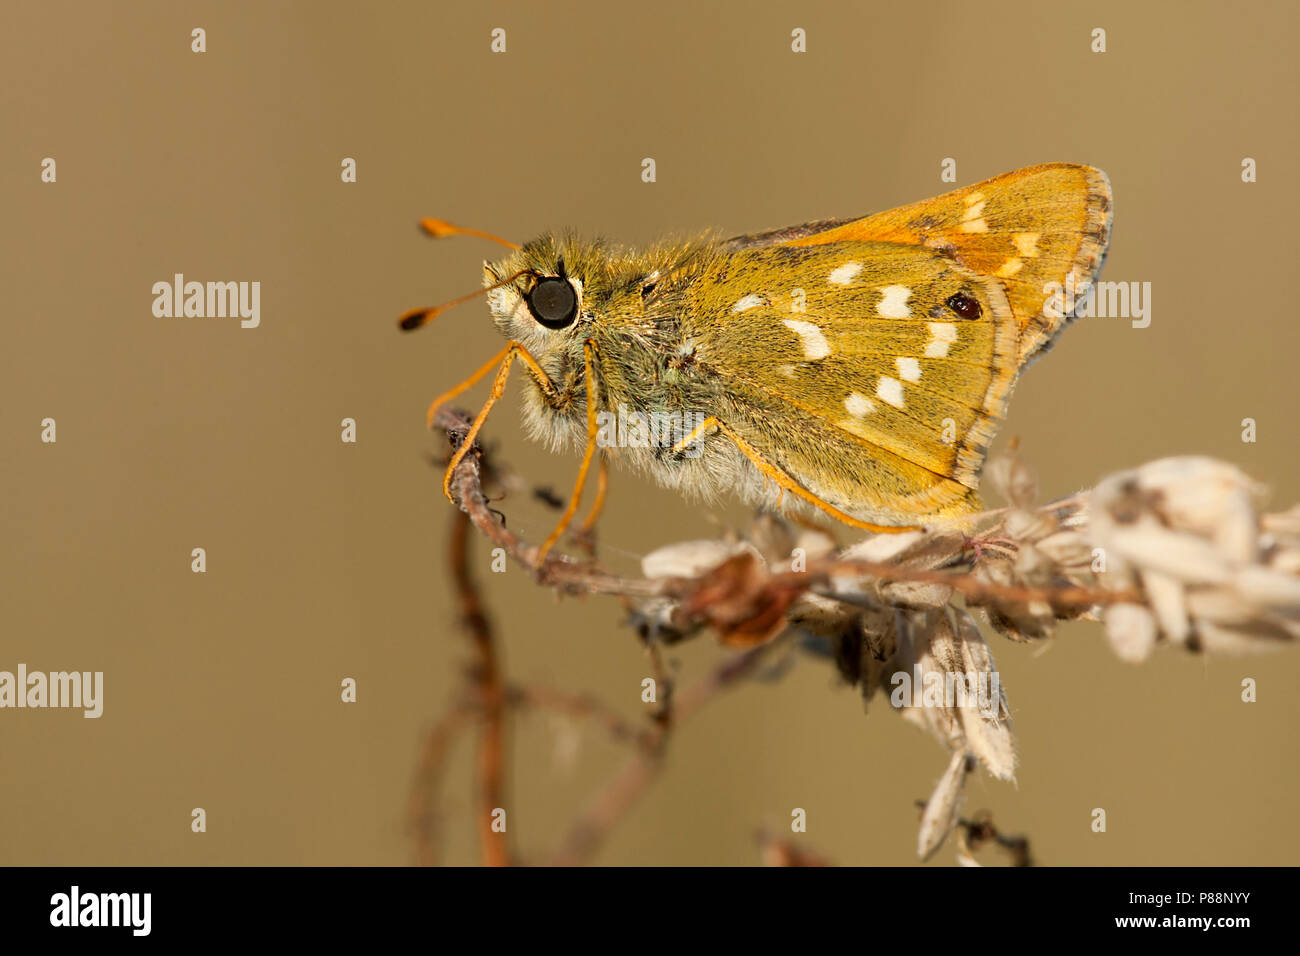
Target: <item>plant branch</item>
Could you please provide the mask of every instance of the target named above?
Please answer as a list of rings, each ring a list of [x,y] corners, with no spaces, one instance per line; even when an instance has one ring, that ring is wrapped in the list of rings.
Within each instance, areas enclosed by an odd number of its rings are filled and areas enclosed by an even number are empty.
[[[451,546],[451,565],[456,585],[461,623],[470,636],[476,657],[472,672],[479,708],[481,730],[477,763],[479,784],[478,827],[484,865],[505,866],[510,862],[506,831],[494,828],[497,810],[504,810],[505,721],[504,716],[505,692],[491,627],[482,608],[477,586],[470,571],[468,562],[470,521],[464,513],[457,513],[452,525]]]

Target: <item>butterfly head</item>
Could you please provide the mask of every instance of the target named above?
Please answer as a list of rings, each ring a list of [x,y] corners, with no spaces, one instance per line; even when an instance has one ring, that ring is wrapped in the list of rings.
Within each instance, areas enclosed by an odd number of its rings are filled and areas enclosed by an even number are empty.
[[[500,260],[484,263],[483,282],[495,325],[505,337],[519,342],[535,354],[571,349],[580,354],[583,341],[591,336],[597,317],[606,314],[626,284],[618,265],[618,257],[612,255],[602,242],[544,234]]]

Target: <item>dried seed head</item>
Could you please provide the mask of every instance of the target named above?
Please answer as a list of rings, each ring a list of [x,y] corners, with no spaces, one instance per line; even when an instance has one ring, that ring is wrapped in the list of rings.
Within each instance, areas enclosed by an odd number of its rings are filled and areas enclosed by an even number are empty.
[[[1107,626],[1118,654],[1135,660],[1150,651],[1149,623],[1157,627],[1157,638],[1195,650],[1238,650],[1296,638],[1300,604],[1300,539],[1290,536],[1296,517],[1288,513],[1260,520],[1255,511],[1256,486],[1237,468],[1205,458],[1178,458],[1159,461],[1105,479],[1092,493],[1090,538],[1113,558],[1123,562],[1144,594],[1150,613],[1145,617],[1133,609],[1107,614]],[[1260,527],[1270,529],[1261,538]]]
[[[715,567],[736,554],[747,550],[759,557],[756,549],[747,544],[726,542],[717,540],[695,540],[671,544],[654,550],[642,558],[642,571],[645,577],[653,579],[676,577],[688,578],[697,576]]]
[[[998,457],[988,462],[984,470],[985,481],[991,484],[1008,503],[1017,508],[1027,510],[1032,508],[1037,497],[1037,483],[1032,471],[1014,450],[1008,450]]]
[[[1145,607],[1134,604],[1117,604],[1105,609],[1103,619],[1114,653],[1123,660],[1139,663],[1147,659],[1155,647],[1158,632],[1154,616]]]
[[[921,860],[929,859],[940,847],[956,822],[964,790],[965,778],[969,770],[969,758],[963,753],[954,753],[944,773],[938,782],[923,812],[918,832],[917,854]]]

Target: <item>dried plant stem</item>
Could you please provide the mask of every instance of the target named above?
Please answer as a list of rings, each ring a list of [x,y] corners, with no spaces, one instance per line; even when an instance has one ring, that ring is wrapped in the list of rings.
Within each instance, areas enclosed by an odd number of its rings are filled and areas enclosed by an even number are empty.
[[[671,733],[725,690],[752,672],[760,661],[783,641],[779,639],[730,656],[674,699],[660,700],[661,706],[652,717],[654,729],[643,738],[641,745],[611,780],[589,803],[569,830],[558,851],[548,862],[552,865],[579,865],[588,861],[612,829],[654,780],[660,770]]]
[[[441,835],[435,797],[441,783],[442,774],[451,746],[462,731],[471,724],[476,715],[476,708],[468,701],[461,701],[451,708],[435,725],[426,736],[410,793],[408,816],[413,837],[415,864],[421,866],[437,866],[441,845]]]
[[[507,700],[512,706],[544,709],[577,719],[590,720],[603,727],[612,741],[644,746],[649,731],[627,720],[600,701],[588,695],[567,694],[550,688],[514,685],[509,685],[507,689]]]
[[[539,566],[536,560],[539,548],[523,542],[503,525],[482,491],[482,449],[476,445],[461,461],[451,485],[463,510],[486,537],[531,571],[539,584],[568,592],[645,597],[657,595],[681,596],[692,589],[697,582],[670,579],[648,580],[621,577],[606,570],[593,561],[579,562],[552,551]],[[834,576],[857,573],[893,582],[906,581],[949,585],[972,602],[1044,602],[1054,607],[1073,608],[1139,601],[1134,592],[1073,586],[1030,588],[987,581],[966,572],[922,569],[868,561],[830,558],[810,561],[805,571],[774,575],[770,579],[770,592],[790,596],[827,585]],[[445,430],[453,447],[457,447],[470,428],[470,417],[459,409],[443,408],[437,414],[434,425]]]
[[[1011,867],[1030,867],[1034,865],[1030,849],[1028,838],[1023,836],[1010,836],[1000,833],[994,825],[991,817],[986,814],[970,820],[964,818],[957,820],[959,852],[969,858],[985,844],[994,843],[1009,855]]]
[[[465,698],[453,704],[428,733],[422,747],[408,802],[408,820],[414,846],[414,863],[419,866],[439,866],[441,850],[441,821],[436,809],[444,771],[452,746],[463,732],[483,719],[482,700],[475,690]],[[528,708],[558,713],[574,719],[591,721],[604,729],[612,741],[640,748],[650,746],[654,730],[625,719],[602,702],[588,695],[570,694],[550,688],[506,684],[504,702],[511,709]]]
[[[1059,607],[1076,608],[1119,603],[1140,603],[1139,596],[1135,592],[1073,586],[1035,588],[1001,584],[985,581],[971,575],[944,571],[900,568],[896,565],[852,559],[810,564],[807,571],[773,576],[772,583],[773,588],[806,588],[827,585],[836,574],[853,573],[870,576],[884,582],[905,581],[948,585],[972,603],[982,603],[994,600],[1025,603],[1040,602]]]
[[[477,817],[483,863],[490,866],[510,865],[506,831],[494,829],[496,810],[504,810],[505,736],[505,690],[491,628],[482,608],[477,586],[469,569],[468,555],[470,521],[464,512],[458,512],[453,522],[451,540],[451,563],[456,586],[461,622],[471,638],[476,657],[473,667],[473,680],[477,693],[481,728],[477,764],[479,785]]]
[[[563,555],[552,553],[539,565],[537,559],[539,546],[526,544],[506,528],[492,509],[482,489],[482,448],[476,444],[459,464],[451,485],[462,508],[477,528],[495,545],[502,548],[519,563],[531,570],[539,583],[574,593],[598,593],[647,597],[658,592],[659,587],[650,581],[628,580],[612,574],[591,563],[579,563]],[[443,408],[436,415],[435,426],[445,429],[454,449],[459,446],[470,427],[470,417],[459,409]]]
[[[834,865],[829,859],[817,852],[807,849],[788,839],[783,839],[766,830],[761,830],[755,835],[764,865],[771,867],[825,867]]]

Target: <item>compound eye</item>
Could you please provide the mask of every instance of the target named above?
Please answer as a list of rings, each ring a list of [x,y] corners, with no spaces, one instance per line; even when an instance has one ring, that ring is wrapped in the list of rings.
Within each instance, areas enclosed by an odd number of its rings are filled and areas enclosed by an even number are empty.
[[[576,320],[578,303],[575,289],[567,279],[556,277],[545,277],[540,280],[527,295],[526,300],[533,317],[543,326],[553,329],[561,329],[570,325]]]

